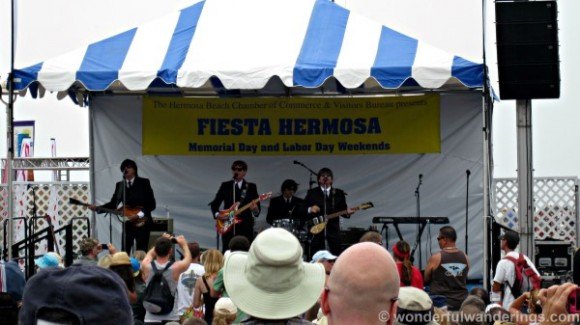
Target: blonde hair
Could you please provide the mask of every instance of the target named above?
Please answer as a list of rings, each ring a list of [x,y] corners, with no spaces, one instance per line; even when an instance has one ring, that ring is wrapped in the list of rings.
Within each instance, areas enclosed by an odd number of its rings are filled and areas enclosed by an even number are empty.
[[[219,250],[213,249],[208,249],[204,254],[203,262],[205,271],[206,278],[212,275],[217,274],[219,270],[223,267],[224,261],[223,254]]]

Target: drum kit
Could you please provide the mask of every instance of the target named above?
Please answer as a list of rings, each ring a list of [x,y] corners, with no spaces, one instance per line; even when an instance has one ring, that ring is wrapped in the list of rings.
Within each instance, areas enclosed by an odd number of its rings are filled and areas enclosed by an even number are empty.
[[[285,219],[277,219],[272,221],[272,227],[285,229],[291,233],[303,244],[308,241],[308,234],[307,230],[303,229],[303,228],[299,220],[295,219],[283,218]]]

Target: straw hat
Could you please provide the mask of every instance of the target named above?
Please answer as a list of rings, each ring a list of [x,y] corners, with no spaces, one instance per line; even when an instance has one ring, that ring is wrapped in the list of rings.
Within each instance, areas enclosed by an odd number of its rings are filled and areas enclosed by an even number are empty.
[[[322,292],[325,280],[325,272],[322,264],[312,264],[303,262],[302,257],[303,252],[300,244],[296,237],[286,230],[279,228],[270,228],[260,233],[256,238],[250,248],[249,252],[233,252],[228,259],[224,267],[224,282],[231,299],[238,308],[250,315],[258,318],[274,320],[291,318],[304,312],[314,305]]]
[[[132,264],[128,255],[126,252],[118,252],[113,255],[112,254],[111,262],[110,266],[121,266],[125,265],[128,266],[132,266]]]

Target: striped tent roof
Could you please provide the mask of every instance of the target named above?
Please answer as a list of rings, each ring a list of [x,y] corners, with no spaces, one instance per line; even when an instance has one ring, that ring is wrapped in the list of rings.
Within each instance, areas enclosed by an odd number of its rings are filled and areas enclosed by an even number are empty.
[[[16,89],[21,90],[39,84],[48,91],[65,91],[74,85],[93,91],[104,91],[119,86],[131,91],[143,91],[160,82],[182,88],[199,88],[217,77],[225,89],[261,89],[273,78],[277,78],[287,87],[317,88],[332,78],[348,89],[355,89],[370,80],[385,89],[394,89],[410,84],[427,89],[438,89],[452,83],[468,88],[483,87],[483,64],[470,61],[442,50],[357,14],[326,0],[205,0],[176,12],[169,14],[143,25],[26,68],[15,70]]]

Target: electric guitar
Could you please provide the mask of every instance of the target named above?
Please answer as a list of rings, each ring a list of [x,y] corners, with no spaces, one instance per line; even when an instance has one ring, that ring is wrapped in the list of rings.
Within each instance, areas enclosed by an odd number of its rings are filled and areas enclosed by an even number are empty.
[[[340,216],[346,214],[352,214],[359,210],[365,210],[374,207],[373,203],[369,201],[360,205],[349,210],[345,210],[333,213],[329,215],[324,216],[320,216],[309,221],[313,225],[310,229],[310,233],[314,234],[314,235],[318,234],[324,230],[328,221],[329,220]]]
[[[126,206],[128,207],[117,209],[111,209],[99,207],[96,208],[96,212],[106,212],[114,214],[123,217],[122,221],[127,221],[133,224],[134,227],[141,227],[146,224],[147,218],[145,217],[141,218],[135,217],[131,217],[139,213],[139,212],[143,210],[139,207],[130,207]],[[78,205],[89,207],[90,204],[82,202],[78,200],[73,198],[69,198],[69,204]]]
[[[242,222],[242,220],[236,217],[244,211],[248,209],[251,205],[270,198],[273,192],[269,192],[260,195],[255,199],[238,209],[240,202],[234,203],[230,208],[223,210],[219,210],[219,215],[216,219],[216,229],[220,235],[222,235],[230,231],[234,225]],[[218,219],[221,218],[227,217],[227,219]]]

